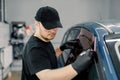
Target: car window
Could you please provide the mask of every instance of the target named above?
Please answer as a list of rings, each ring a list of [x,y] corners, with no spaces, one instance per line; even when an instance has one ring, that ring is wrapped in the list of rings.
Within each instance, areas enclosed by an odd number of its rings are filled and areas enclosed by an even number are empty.
[[[105,37],[105,39],[108,50],[110,54],[110,56],[112,60],[114,66],[117,73],[118,78],[120,79],[120,34],[117,35],[113,34],[114,35],[109,35]]]
[[[82,46],[84,50],[90,49],[90,48],[94,50],[94,38],[95,38],[93,34],[89,31],[87,29],[81,28],[80,34],[79,35],[79,39]]]
[[[62,42],[62,44],[66,42],[67,41],[76,39],[80,31],[80,28],[76,28],[74,29],[75,28],[68,30],[64,35]]]
[[[80,28],[72,28],[68,30],[67,30],[64,35],[62,40],[61,45],[67,41],[71,40],[76,39],[76,38],[78,35],[80,31]],[[72,51],[70,49],[66,49],[66,51],[65,49],[60,57],[59,58],[59,62],[58,60],[59,64],[57,64],[61,67],[66,65],[65,64],[69,55],[69,53]]]
[[[75,29],[77,28],[73,29],[70,29],[65,35],[63,39],[65,40],[61,43],[65,43],[67,41],[76,39],[80,31],[80,29]],[[65,50],[64,49],[63,56],[64,62],[66,63],[68,56],[71,50],[69,49]]]
[[[72,40],[76,38],[80,31],[80,28],[75,28],[71,29],[68,29],[70,30],[66,31],[63,37],[61,44],[65,43],[67,41]]]
[[[67,38],[67,41],[76,39],[78,34],[79,34],[79,31],[81,30],[75,29],[73,30],[71,30]]]

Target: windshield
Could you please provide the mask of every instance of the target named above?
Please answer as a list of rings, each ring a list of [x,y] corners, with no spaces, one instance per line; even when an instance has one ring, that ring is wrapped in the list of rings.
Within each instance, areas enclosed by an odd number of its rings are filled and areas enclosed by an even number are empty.
[[[105,41],[109,52],[114,66],[118,76],[120,79],[120,34],[116,35],[115,34],[113,35],[109,35],[105,37]]]

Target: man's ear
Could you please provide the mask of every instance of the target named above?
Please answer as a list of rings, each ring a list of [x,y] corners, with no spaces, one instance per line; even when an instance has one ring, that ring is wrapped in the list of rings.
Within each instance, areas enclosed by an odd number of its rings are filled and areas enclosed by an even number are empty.
[[[35,21],[35,26],[37,27],[38,25],[39,27],[41,23],[37,21]]]

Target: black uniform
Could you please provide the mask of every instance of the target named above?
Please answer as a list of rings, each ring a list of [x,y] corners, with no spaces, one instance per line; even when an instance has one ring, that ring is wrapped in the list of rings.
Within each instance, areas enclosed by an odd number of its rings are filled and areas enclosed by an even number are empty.
[[[57,58],[56,58],[54,49],[51,43],[52,42],[45,42],[41,40],[34,36],[31,36],[31,37],[25,47],[22,57],[24,59],[22,59],[23,61],[22,76],[21,80],[39,80],[35,74],[36,73],[42,70],[47,69],[53,69],[57,68]]]

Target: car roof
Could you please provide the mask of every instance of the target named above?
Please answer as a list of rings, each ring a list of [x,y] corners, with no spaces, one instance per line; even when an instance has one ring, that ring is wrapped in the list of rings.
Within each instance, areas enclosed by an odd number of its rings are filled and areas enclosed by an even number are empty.
[[[120,20],[103,20],[101,21],[95,22],[101,25],[103,27],[108,30],[109,33],[113,33],[118,34],[120,33]]]
[[[80,23],[75,25],[74,28],[80,28],[81,27],[86,28],[91,31],[96,35],[97,35],[99,34],[97,33],[102,33],[98,35],[104,35],[116,34],[120,34],[120,20],[100,20],[100,21],[86,22]],[[99,31],[96,30],[100,29],[99,30]],[[104,31],[103,32],[103,30],[104,30]]]

